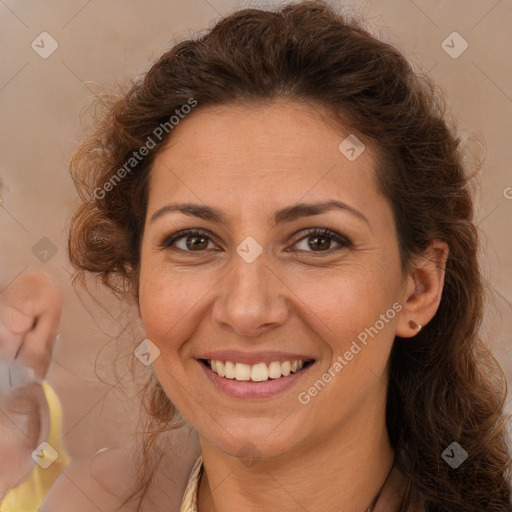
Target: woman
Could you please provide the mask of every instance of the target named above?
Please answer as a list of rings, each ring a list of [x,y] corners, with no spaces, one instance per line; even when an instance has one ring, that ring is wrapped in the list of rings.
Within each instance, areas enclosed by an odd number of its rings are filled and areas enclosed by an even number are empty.
[[[473,205],[456,137],[444,118],[443,105],[430,81],[415,74],[400,52],[318,2],[305,2],[274,12],[244,9],[220,21],[205,36],[178,44],[158,60],[140,82],[118,98],[104,98],[108,106],[93,132],[71,159],[71,168],[82,202],[72,221],[69,249],[79,279],[87,272],[98,275],[115,293],[126,292],[132,296],[147,335],[144,356],[152,361],[155,376],[147,386],[147,407],[152,419],[132,489],[119,501],[135,510],[156,510],[145,493],[152,478],[157,478],[158,433],[179,426],[178,411],[197,432],[201,453],[194,464],[183,464],[172,477],[190,479],[173,487],[167,510],[229,511],[233,510],[461,511],[510,511],[509,457],[505,430],[503,376],[477,335],[482,313],[482,284],[477,262],[477,233],[473,220]]]

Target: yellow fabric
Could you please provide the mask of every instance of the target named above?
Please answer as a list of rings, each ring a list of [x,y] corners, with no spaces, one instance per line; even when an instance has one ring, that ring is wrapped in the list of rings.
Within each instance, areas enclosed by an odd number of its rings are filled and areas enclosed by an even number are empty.
[[[203,460],[201,454],[196,461],[191,471],[190,475],[184,495],[181,507],[179,512],[197,512],[197,506],[198,492],[200,479],[202,475],[203,469]]]
[[[37,512],[38,508],[60,472],[69,464],[71,460],[64,448],[61,438],[62,410],[59,399],[53,389],[47,382],[43,382],[42,385],[49,407],[50,421],[50,428],[49,437],[46,442],[58,453],[58,458],[44,470],[40,465],[36,464],[31,472],[26,479],[17,486],[9,491],[0,504],[0,512]]]

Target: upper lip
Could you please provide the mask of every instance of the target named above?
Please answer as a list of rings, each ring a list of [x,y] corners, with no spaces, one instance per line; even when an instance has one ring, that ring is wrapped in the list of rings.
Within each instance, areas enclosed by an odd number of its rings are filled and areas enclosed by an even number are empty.
[[[315,359],[311,356],[297,353],[290,353],[270,351],[251,353],[232,350],[230,351],[213,351],[202,354],[196,359],[203,359],[223,361],[253,365],[263,362],[268,365],[272,362],[277,361],[282,362],[300,360],[306,361]]]

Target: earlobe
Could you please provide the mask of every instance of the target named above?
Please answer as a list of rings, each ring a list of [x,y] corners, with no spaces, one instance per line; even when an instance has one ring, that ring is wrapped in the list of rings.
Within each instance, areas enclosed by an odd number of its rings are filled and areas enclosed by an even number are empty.
[[[408,277],[403,299],[403,307],[397,321],[395,334],[400,337],[407,338],[416,336],[427,323],[433,318],[440,304],[443,290],[446,263],[449,252],[447,244],[436,239],[431,243],[422,256],[415,261],[415,268]]]
[[[409,323],[409,327],[413,330],[417,332],[415,333],[419,333],[421,331],[422,327],[422,325],[418,324],[413,320],[410,320]]]

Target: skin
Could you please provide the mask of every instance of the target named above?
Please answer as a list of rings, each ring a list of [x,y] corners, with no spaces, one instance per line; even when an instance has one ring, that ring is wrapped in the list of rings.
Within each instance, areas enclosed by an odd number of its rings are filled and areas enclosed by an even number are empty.
[[[2,372],[7,370],[6,365],[15,361],[22,366],[37,380],[42,380],[46,376],[50,363],[62,309],[62,298],[59,289],[55,283],[43,274],[35,272],[25,272],[5,287],[0,296],[0,357],[2,361]],[[7,491],[20,483],[29,475],[35,464],[31,456],[32,451],[43,441],[47,439],[49,432],[49,411],[44,392],[40,385],[32,384],[27,386],[4,389],[0,392],[0,463],[0,496],[6,495]]]
[[[10,489],[15,487],[28,477],[35,464],[31,454],[36,447],[47,438],[49,431],[49,412],[42,387],[35,385],[25,387],[16,389],[8,395],[0,394],[0,452],[2,456],[0,462],[0,496],[4,496]]]
[[[371,145],[354,161],[349,161],[337,148],[350,132],[335,128],[309,106],[279,100],[271,105],[233,105],[197,110],[178,125],[166,149],[156,157],[152,171],[147,215],[142,242],[139,288],[139,314],[148,338],[162,351],[152,365],[169,398],[198,433],[205,469],[199,492],[199,512],[327,510],[362,511],[368,507],[387,476],[394,456],[385,425],[385,412],[389,357],[395,335],[407,338],[416,334],[409,321],[424,325],[433,317],[440,301],[444,277],[441,268],[449,252],[444,244],[435,241],[411,273],[401,273],[396,229],[390,205],[377,189],[375,178],[375,156]],[[207,380],[196,358],[210,349],[253,351],[277,350],[310,354],[316,361],[300,384],[270,399],[246,399],[226,397]],[[313,385],[346,352],[357,335],[374,324],[396,302],[403,308],[306,406],[298,401],[298,394]],[[368,221],[346,211],[334,210],[274,226],[273,212],[300,202],[314,203],[333,199],[343,201],[360,212]],[[193,202],[218,208],[227,216],[226,224],[169,211],[151,222],[151,218],[162,206],[177,203]],[[162,240],[181,229],[205,229],[210,237],[199,250],[187,250],[186,236],[169,247],[161,247]],[[264,250],[250,265],[235,250],[248,235],[254,238]],[[306,235],[307,228],[327,228],[351,240],[350,246],[340,246],[333,238],[320,239],[318,248],[309,246],[318,235]],[[395,503],[401,476],[394,470],[376,511]],[[242,458],[248,453],[256,462]]]
[[[17,359],[27,367],[32,369],[36,378],[42,380],[46,376],[51,360],[62,310],[62,299],[60,291],[56,284],[48,277],[41,273],[35,272],[25,272],[6,287],[0,295],[0,354],[10,360]]]

